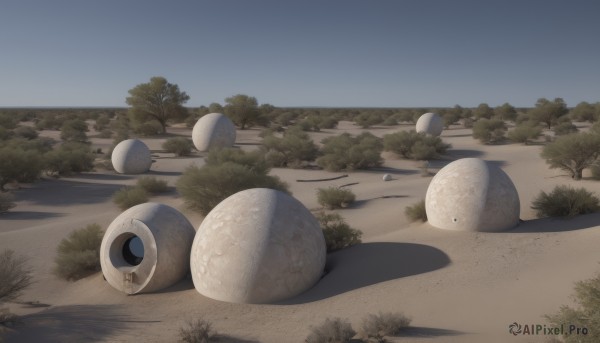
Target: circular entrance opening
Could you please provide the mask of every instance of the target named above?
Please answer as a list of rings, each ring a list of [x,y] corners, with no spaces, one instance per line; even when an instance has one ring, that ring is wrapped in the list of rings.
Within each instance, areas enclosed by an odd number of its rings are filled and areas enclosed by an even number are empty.
[[[135,266],[140,264],[142,262],[144,255],[144,248],[142,240],[137,236],[132,236],[126,240],[123,246],[123,252],[122,250],[124,260],[131,265]]]

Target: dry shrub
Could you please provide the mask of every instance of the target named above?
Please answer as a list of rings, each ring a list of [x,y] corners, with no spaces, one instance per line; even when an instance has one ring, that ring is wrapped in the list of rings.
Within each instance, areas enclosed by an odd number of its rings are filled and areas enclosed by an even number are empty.
[[[311,331],[305,341],[307,343],[336,343],[349,342],[356,333],[352,328],[351,324],[346,320],[338,318],[332,318],[334,319],[327,318],[321,325],[311,328]]]
[[[328,253],[351,246],[356,244],[361,243],[362,232],[349,226],[340,215],[334,212],[329,213],[319,212],[315,215],[319,222],[325,238],[327,251]]]
[[[140,187],[125,187],[115,192],[112,198],[114,203],[122,210],[125,210],[129,208],[139,204],[146,203],[149,199],[149,193],[144,189]]]
[[[405,210],[405,214],[409,219],[412,222],[420,220],[423,222],[427,222],[427,215],[425,206],[425,202],[426,201],[422,200],[418,202],[406,207]]]
[[[136,186],[143,189],[148,192],[153,194],[162,193],[166,192],[168,190],[167,181],[163,180],[160,180],[155,177],[151,176],[141,176],[137,181]]]
[[[410,325],[411,319],[407,317],[403,314],[398,312],[394,313],[389,312],[385,313],[380,312],[376,315],[372,314],[367,315],[363,320],[359,333],[362,338],[369,341],[382,342],[386,342],[385,336],[397,336]]]
[[[187,343],[206,343],[219,341],[218,340],[216,331],[214,331],[210,322],[202,319],[197,319],[195,320],[189,321],[185,327],[180,328],[179,332],[180,340]]]
[[[83,228],[75,230],[66,238],[62,240],[57,248],[57,255],[55,259],[56,267],[55,265],[54,273],[61,278],[68,280],[78,280],[100,270],[100,247],[104,233],[98,224],[90,224]]]
[[[335,187],[330,187],[326,188],[319,188],[317,191],[317,199],[319,204],[324,207],[328,209],[333,209],[346,207],[351,204],[355,201],[355,194],[351,190]]]

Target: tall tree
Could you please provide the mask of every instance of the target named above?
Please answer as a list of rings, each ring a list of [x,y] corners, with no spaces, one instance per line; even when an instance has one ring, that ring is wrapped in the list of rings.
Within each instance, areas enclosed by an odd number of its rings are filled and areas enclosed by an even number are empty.
[[[529,111],[530,118],[534,121],[540,123],[546,123],[548,130],[554,125],[558,123],[559,118],[565,115],[569,112],[566,104],[562,98],[555,98],[552,102],[545,98],[540,98],[536,103],[535,107]]]
[[[259,110],[257,101],[255,97],[251,97],[241,94],[239,94],[225,99],[226,104],[224,108],[225,114],[228,116],[243,130],[248,126],[255,124],[260,121],[261,114]]]
[[[151,77],[150,82],[140,84],[129,90],[130,96],[126,98],[126,103],[131,106],[130,111],[134,118],[142,121],[150,118],[154,119],[160,123],[162,128],[162,133],[166,133],[166,126],[168,120],[177,118],[182,119],[186,117],[187,113],[187,109],[183,105],[191,98],[184,92],[180,91],[178,85],[169,83],[164,77]]]
[[[517,116],[517,112],[514,107],[507,102],[502,105],[495,108],[494,109],[494,114],[502,120],[507,121],[505,120],[515,121],[515,120]]]
[[[214,102],[210,104],[208,108],[209,109],[209,113],[224,113],[224,109],[222,105],[218,103]]]
[[[482,118],[489,119],[494,115],[494,110],[486,103],[481,103],[473,112],[473,114],[477,120]]]

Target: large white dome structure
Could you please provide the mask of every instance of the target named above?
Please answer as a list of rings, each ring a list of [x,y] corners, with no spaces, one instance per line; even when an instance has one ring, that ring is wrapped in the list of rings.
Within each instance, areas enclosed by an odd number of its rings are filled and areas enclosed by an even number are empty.
[[[122,174],[142,174],[150,169],[152,162],[151,152],[145,143],[137,139],[130,139],[122,141],[116,145],[112,152],[111,159],[115,171]]]
[[[220,113],[209,113],[200,118],[194,126],[192,133],[192,139],[195,146],[198,151],[207,151],[213,148],[219,148],[230,147],[234,145],[236,137],[236,130],[232,121],[226,116]]]
[[[453,162],[441,169],[432,179],[426,193],[425,204],[428,221],[432,225],[438,228],[452,230],[496,232],[510,229],[519,224],[520,205],[518,193],[510,178],[499,168],[476,158],[465,158]]]
[[[282,192],[264,188],[256,188],[239,192],[225,199],[208,214],[197,231],[192,248],[190,265],[194,285],[198,292],[210,298],[233,303],[269,303],[290,298],[312,287],[322,275],[326,259],[326,247],[324,237],[317,220],[304,205],[294,198]]]
[[[442,133],[444,126],[443,119],[439,115],[434,113],[429,112],[420,116],[416,124],[416,131],[420,133],[424,133],[429,134],[434,136],[438,136]]]
[[[182,279],[189,270],[189,257],[195,233],[193,226],[180,212],[166,205],[155,203],[144,203],[130,208],[117,217],[110,225],[104,235],[100,250],[100,261],[103,274],[110,285],[120,291],[128,294],[145,293],[156,291],[170,286]]]

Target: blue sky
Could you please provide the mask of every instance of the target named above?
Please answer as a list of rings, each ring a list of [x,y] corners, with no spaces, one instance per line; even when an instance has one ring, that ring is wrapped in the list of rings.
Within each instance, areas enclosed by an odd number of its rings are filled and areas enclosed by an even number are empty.
[[[3,0],[0,7],[0,106],[125,106],[127,90],[156,76],[164,76],[190,95],[189,106],[207,105],[213,102],[223,103],[225,97],[241,93],[257,97],[259,102],[282,106],[404,107],[475,106],[482,102],[495,106],[508,102],[516,106],[533,106],[538,98],[563,97],[570,107],[581,101],[600,102],[600,1],[465,1],[461,0],[367,1],[262,1],[258,0],[184,1]]]

